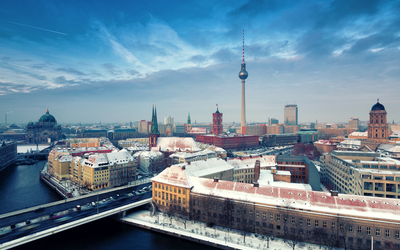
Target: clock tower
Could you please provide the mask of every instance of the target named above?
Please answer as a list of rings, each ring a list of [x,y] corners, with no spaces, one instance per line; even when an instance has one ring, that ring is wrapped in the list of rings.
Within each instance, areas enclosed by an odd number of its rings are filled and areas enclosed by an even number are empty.
[[[213,131],[212,133],[216,135],[218,135],[222,134],[223,130],[222,125],[222,112],[221,114],[218,110],[218,104],[217,106],[217,110],[214,114],[213,112]]]

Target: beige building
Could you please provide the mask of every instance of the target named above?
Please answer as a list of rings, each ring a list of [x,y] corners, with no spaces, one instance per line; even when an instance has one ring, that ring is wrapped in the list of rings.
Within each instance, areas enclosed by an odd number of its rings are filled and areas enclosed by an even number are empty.
[[[234,229],[244,232],[258,233],[267,237],[280,237],[290,244],[297,244],[302,241],[314,243],[331,247],[345,247],[349,249],[369,249],[372,243],[375,249],[394,249],[400,246],[400,220],[397,201],[374,197],[365,197],[325,192],[321,192],[254,184],[250,184],[194,177],[185,174],[185,168],[172,166],[153,179],[153,201],[160,210],[169,213],[174,213],[178,211],[189,219]]]
[[[91,155],[85,159],[82,164],[83,172],[83,181],[85,186],[92,190],[96,190],[110,187],[114,187],[128,184],[130,182],[136,180],[137,174],[136,167],[136,163],[133,157],[125,150],[120,150],[122,151],[103,154]]]
[[[325,164],[322,170],[323,178],[327,186],[331,189],[337,190],[341,193],[368,196],[392,198],[400,198],[400,161],[385,157],[383,158],[379,157],[379,153],[358,151],[332,151],[332,154],[326,155],[324,156]]]

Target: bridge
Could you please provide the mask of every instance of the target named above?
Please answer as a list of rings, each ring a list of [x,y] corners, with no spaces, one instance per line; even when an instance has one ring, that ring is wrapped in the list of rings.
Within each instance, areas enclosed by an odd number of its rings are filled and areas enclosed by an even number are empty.
[[[100,219],[111,216],[115,216],[124,217],[128,210],[151,203],[151,191],[148,186],[144,185],[134,187],[122,188],[118,190],[111,190],[82,197],[59,201],[31,208],[0,215],[0,249],[8,249],[73,228]]]

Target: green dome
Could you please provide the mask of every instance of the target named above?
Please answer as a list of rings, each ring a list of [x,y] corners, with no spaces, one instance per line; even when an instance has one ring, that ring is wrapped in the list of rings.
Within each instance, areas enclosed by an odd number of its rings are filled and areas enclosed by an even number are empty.
[[[57,123],[57,122],[53,115],[49,114],[49,111],[47,110],[46,114],[42,115],[40,119],[39,118],[39,122],[48,122]]]

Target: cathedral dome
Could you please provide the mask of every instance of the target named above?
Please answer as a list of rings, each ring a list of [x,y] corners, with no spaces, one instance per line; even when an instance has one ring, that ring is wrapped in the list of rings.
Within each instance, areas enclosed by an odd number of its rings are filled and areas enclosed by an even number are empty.
[[[379,99],[376,104],[372,106],[371,111],[384,111],[385,109],[385,107],[381,104],[379,103]]]
[[[57,123],[57,122],[53,115],[49,114],[49,111],[47,110],[46,114],[42,115],[40,119],[39,118],[39,122],[46,122]]]

